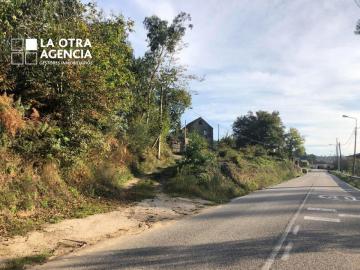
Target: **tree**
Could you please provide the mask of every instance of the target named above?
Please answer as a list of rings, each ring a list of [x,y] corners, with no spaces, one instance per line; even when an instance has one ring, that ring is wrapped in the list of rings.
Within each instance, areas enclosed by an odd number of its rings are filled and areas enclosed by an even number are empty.
[[[287,154],[289,158],[293,158],[303,156],[305,153],[305,149],[304,144],[305,140],[301,135],[299,131],[295,128],[290,128],[289,132],[285,134],[285,149]]]
[[[275,153],[280,154],[283,148],[284,144],[284,127],[278,112],[275,111],[271,113],[264,111],[259,111],[254,114],[251,110],[247,115],[238,117],[233,124],[233,131],[237,147],[241,148],[245,147],[249,145],[262,145],[265,149],[271,153]]]
[[[317,159],[316,155],[312,154],[306,154],[306,152],[302,158],[303,159],[308,160],[310,164],[315,164]]]
[[[125,132],[128,125],[127,120],[132,108],[133,96],[130,86],[134,85],[134,75],[131,69],[133,62],[133,52],[127,38],[132,25],[132,21],[127,21],[121,16],[115,16],[105,19],[93,4],[84,4],[77,0],[69,0],[37,1],[3,1],[0,6],[0,39],[5,41],[0,43],[0,60],[1,64],[0,71],[0,93],[14,94],[15,99],[21,98],[22,103],[26,106],[39,112],[40,117],[60,129],[59,135],[63,134],[71,140],[66,142],[67,149],[73,155],[88,152],[90,147],[97,147],[100,152],[105,148],[103,144],[107,135],[116,136]],[[46,65],[18,66],[10,65],[10,41],[12,37],[23,38],[72,38],[91,39],[92,65]]]
[[[360,33],[360,20],[358,20],[356,25],[355,28],[355,34],[359,35]]]
[[[168,134],[169,130],[180,126],[180,116],[190,104],[191,100],[190,95],[187,90],[188,86],[188,82],[192,77],[187,75],[184,67],[178,64],[176,56],[183,48],[182,39],[187,29],[192,28],[192,24],[185,24],[192,19],[189,14],[182,12],[174,18],[171,24],[155,16],[145,18],[144,25],[148,32],[147,37],[149,49],[141,59],[137,59],[135,68],[137,72],[138,80],[136,87],[138,102],[135,103],[145,105],[142,109],[138,111],[141,115],[136,118],[142,120],[145,116],[145,121],[150,134],[156,135],[156,140],[158,144],[158,159],[161,155],[161,151],[162,137]]]

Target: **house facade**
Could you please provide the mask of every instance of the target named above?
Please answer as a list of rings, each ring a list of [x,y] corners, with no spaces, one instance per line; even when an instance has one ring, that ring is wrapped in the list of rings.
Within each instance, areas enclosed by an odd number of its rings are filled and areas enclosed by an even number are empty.
[[[189,134],[194,132],[206,139],[209,144],[209,146],[213,146],[213,127],[208,123],[201,117],[199,117],[186,125],[186,133]]]

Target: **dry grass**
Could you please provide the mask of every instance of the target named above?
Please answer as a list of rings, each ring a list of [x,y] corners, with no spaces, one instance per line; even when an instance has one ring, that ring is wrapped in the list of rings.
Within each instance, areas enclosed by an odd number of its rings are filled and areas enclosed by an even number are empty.
[[[4,94],[0,96],[0,124],[5,128],[5,132],[9,135],[13,137],[15,136],[17,132],[25,127],[25,122],[22,115],[14,106],[14,102],[12,97]]]
[[[41,178],[48,183],[52,184],[56,184],[60,182],[61,180],[61,178],[59,174],[58,166],[53,162],[48,162],[43,165],[43,166],[41,174]]]

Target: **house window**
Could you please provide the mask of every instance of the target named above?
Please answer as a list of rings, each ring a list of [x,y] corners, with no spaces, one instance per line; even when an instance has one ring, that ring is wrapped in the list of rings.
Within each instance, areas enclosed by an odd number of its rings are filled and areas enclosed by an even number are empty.
[[[199,120],[199,125],[202,125],[203,123],[203,121],[201,120]]]
[[[204,136],[207,136],[207,130],[204,130],[203,133]]]

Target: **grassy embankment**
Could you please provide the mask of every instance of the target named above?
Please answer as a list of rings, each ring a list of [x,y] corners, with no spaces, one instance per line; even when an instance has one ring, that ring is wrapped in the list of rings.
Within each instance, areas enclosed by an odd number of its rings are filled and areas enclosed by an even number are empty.
[[[90,160],[84,161],[79,161],[76,165],[69,168],[61,168],[55,162],[49,161],[43,164],[39,164],[39,168],[34,168],[33,163],[3,148],[0,152],[2,158],[0,164],[0,233],[3,238],[15,235],[22,235],[31,230],[36,229],[44,223],[55,223],[67,218],[80,218],[90,215],[110,211],[122,204],[132,201],[153,197],[155,193],[154,181],[146,178],[146,171],[140,181],[130,189],[126,188],[126,183],[134,177],[129,168],[116,162],[116,158],[95,162]],[[166,161],[157,162],[152,156],[150,161],[144,161],[139,164],[137,172],[142,172],[142,168],[149,170],[157,166],[166,166]]]
[[[205,161],[196,164],[184,162],[180,164],[174,176],[165,185],[167,191],[172,194],[186,196],[196,196],[219,203],[226,202],[235,197],[244,195],[255,190],[270,186],[295,177],[301,174],[300,170],[289,160],[284,160],[262,154],[259,155],[251,148],[240,150],[235,150],[229,147],[224,147],[215,153],[204,151],[201,155],[205,156]],[[197,160],[202,159],[197,156]]]
[[[352,176],[341,172],[335,171],[331,171],[330,173],[334,175],[350,185],[359,189],[360,189],[360,179],[355,178],[351,177]]]

